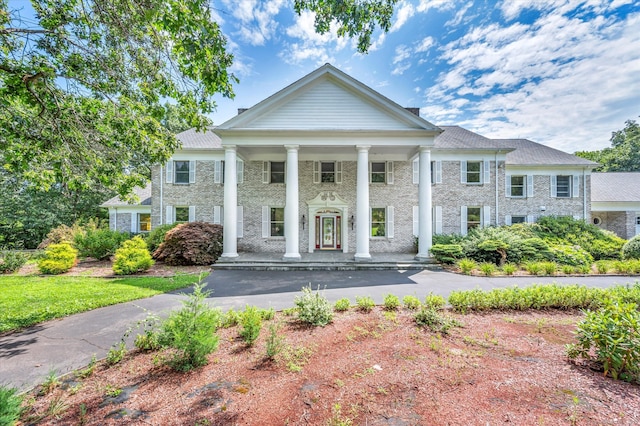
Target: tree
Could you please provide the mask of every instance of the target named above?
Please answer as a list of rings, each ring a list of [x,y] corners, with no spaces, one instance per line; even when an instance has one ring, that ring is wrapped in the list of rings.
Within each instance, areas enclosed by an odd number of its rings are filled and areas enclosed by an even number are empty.
[[[215,110],[214,94],[233,97],[232,85],[239,80],[228,71],[234,58],[226,49],[227,40],[212,17],[212,2],[208,0],[32,0],[36,23],[22,18],[19,10],[9,10],[7,0],[0,0],[0,160],[4,169],[23,178],[36,188],[47,190],[57,183],[71,189],[89,189],[96,181],[126,197],[134,186],[145,186],[151,165],[165,162],[179,145],[174,135],[160,123],[171,123],[172,105],[179,109],[185,125],[202,129],[211,123],[204,115]],[[395,0],[304,1],[295,2],[295,11],[311,10],[317,13],[316,26],[318,31],[327,32],[331,19],[336,19],[340,35],[359,36],[359,50],[366,51],[373,30],[378,23],[383,30],[388,30]]]
[[[575,155],[601,164],[595,171],[602,172],[636,172],[640,171],[640,125],[634,120],[626,121],[624,129],[613,132],[610,140],[612,146],[598,151],[584,151],[576,152]]]

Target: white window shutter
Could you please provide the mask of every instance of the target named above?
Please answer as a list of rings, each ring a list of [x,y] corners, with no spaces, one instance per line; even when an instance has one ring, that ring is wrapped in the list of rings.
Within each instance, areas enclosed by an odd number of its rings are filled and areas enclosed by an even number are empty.
[[[461,206],[461,234],[463,235],[467,235],[467,206]]]
[[[387,161],[386,164],[386,178],[387,184],[393,184],[394,182],[394,165],[393,161]]]
[[[507,197],[511,197],[511,175],[506,175],[505,178],[505,196]]]
[[[535,217],[532,215],[528,215],[527,218],[527,223],[530,223],[531,224],[535,222]]]
[[[342,182],[342,161],[337,161],[336,164],[336,172],[335,181],[337,184],[341,184]]]
[[[419,158],[415,158],[412,163],[413,171],[413,184],[418,184],[419,182]]]
[[[237,238],[243,238],[243,233],[244,223],[243,216],[244,218],[243,211],[243,206],[237,206]]]
[[[320,183],[321,179],[321,175],[320,171],[321,167],[319,161],[314,161],[313,164],[313,183],[316,184]]]
[[[237,183],[239,184],[243,183],[244,179],[244,161],[240,159],[236,159],[236,171]]]
[[[532,175],[527,175],[527,188],[526,197],[530,198],[534,196],[534,176]]]
[[[512,219],[511,215],[506,215],[505,218],[505,225],[512,225]]]
[[[442,161],[440,160],[436,160],[435,163],[435,183],[438,184],[442,183]]]
[[[483,206],[482,226],[485,227],[491,226],[491,207],[489,206]]]
[[[387,206],[386,213],[386,225],[387,229],[386,230],[386,234],[387,238],[394,238],[394,207],[392,206]]]
[[[173,183],[173,168],[174,164],[173,160],[171,160],[167,162],[166,167],[166,183]]]
[[[266,161],[263,161],[262,176],[262,183],[267,184],[270,182],[270,162]]]
[[[268,238],[270,235],[270,211],[269,206],[262,206],[262,238]]]
[[[369,182],[371,185],[372,181],[372,167],[371,162],[369,162],[368,167]]]
[[[221,206],[214,206],[213,209],[213,223],[223,225],[223,207]]]
[[[137,233],[138,231],[138,227],[137,223],[138,219],[138,214],[136,213],[131,213],[131,232],[133,233]]]
[[[551,177],[550,175],[550,188],[551,192],[550,196],[554,198],[557,197],[557,177],[556,175],[552,175]]]
[[[190,160],[189,163],[189,182],[190,184],[195,183],[196,169],[196,161],[194,160]]]
[[[222,172],[223,168],[222,166],[223,162],[223,161],[219,160],[215,160],[214,163],[214,182],[215,184],[219,184],[223,182]]]
[[[434,209],[435,224],[434,231],[437,235],[442,233],[442,206],[435,206]]]
[[[173,211],[173,206],[167,205],[165,209],[165,223],[168,224],[173,224],[174,222],[173,214],[174,210]]]
[[[573,187],[572,190],[572,197],[576,198],[579,197],[580,180],[580,176],[578,175],[573,175],[572,180]]]
[[[485,184],[489,184],[490,182],[490,161],[483,161],[484,173],[483,182],[481,183]]]
[[[467,183],[467,162],[465,161],[460,161],[461,179],[461,183]],[[465,227],[465,232],[466,230],[466,225]]]
[[[189,222],[194,222],[195,220],[195,206],[189,206]]]
[[[414,237],[419,235],[419,206],[414,206],[412,207],[413,219],[413,233]]]

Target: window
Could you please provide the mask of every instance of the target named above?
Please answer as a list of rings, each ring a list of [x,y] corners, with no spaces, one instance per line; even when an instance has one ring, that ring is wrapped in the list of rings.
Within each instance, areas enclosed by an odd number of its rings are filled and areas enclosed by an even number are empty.
[[[174,223],[184,223],[189,222],[189,207],[175,207],[175,216]]]
[[[465,164],[467,165],[466,174],[466,183],[482,183],[481,179],[482,163],[481,161],[469,161]]]
[[[214,183],[219,184],[224,184],[225,166],[225,160],[215,160],[214,165]],[[240,159],[237,159],[236,164],[236,181],[238,184],[243,183],[244,175],[244,161]]]
[[[386,183],[386,162],[371,162],[371,183]]]
[[[321,178],[321,182],[326,183],[335,183],[335,172],[336,167],[335,162],[321,162],[320,165]]]
[[[511,216],[511,224],[524,223],[528,222],[527,221],[526,218],[527,220],[526,216]]]
[[[525,176],[510,176],[510,197],[526,197],[526,181]]]
[[[270,236],[273,237],[280,236],[284,236],[284,208],[280,208],[272,207],[270,210],[270,218],[269,222],[270,226]]]
[[[148,213],[139,213],[138,216],[138,228],[137,232],[149,232],[151,229],[151,215]]]
[[[270,178],[269,183],[285,183],[285,162],[270,162]]]
[[[467,207],[467,230],[481,226],[481,214],[482,210],[481,207]]]
[[[382,208],[371,208],[371,237],[386,237],[386,210],[383,206]]]
[[[571,187],[572,182],[571,180],[572,176],[556,176],[556,197],[561,198],[571,198]]]
[[[190,172],[189,161],[174,161],[174,183],[185,184],[190,183],[189,176],[190,178]]]

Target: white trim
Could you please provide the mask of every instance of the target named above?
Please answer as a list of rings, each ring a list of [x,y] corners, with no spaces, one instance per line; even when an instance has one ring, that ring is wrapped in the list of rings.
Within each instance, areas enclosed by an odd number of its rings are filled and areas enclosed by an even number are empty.
[[[557,175],[551,175],[550,178],[550,187],[551,187],[550,191],[550,196],[553,198],[557,198]]]
[[[467,161],[465,160],[461,160],[460,163],[461,179],[461,183],[467,183]]]
[[[270,161],[263,161],[262,176],[262,184],[266,184],[270,183]]]
[[[442,161],[440,160],[436,160],[435,163],[435,179],[433,183],[438,184],[442,183]]]
[[[188,221],[190,222],[194,222],[195,220],[195,206],[189,206],[189,214]]]
[[[387,206],[386,211],[386,229],[385,236],[390,239],[394,239],[394,207],[392,206]]]
[[[413,160],[412,165],[413,174],[412,175],[412,183],[414,184],[418,184],[419,182],[419,157],[417,157],[417,158]]]
[[[237,174],[237,184],[240,184],[244,182],[244,162],[241,158],[236,160]]]
[[[527,186],[526,193],[526,197],[531,199],[534,195],[534,176],[532,175],[526,175]]]
[[[166,205],[165,210],[165,223],[168,224],[173,224],[174,222],[174,213],[173,206],[171,205]]]
[[[320,173],[321,166],[320,161],[314,161],[313,164],[313,183],[315,184],[319,184],[321,180],[321,171]]]
[[[412,206],[412,232],[414,237],[417,237],[419,234],[419,206]]]
[[[138,213],[132,212],[131,215],[131,232],[134,233],[138,233],[137,225],[138,223]]]
[[[483,212],[481,220],[481,225],[482,227],[486,227],[491,226],[491,207],[489,206],[483,206]]]
[[[262,206],[262,238],[269,238],[270,236],[270,220],[269,222],[270,216],[270,210],[269,206]]]
[[[580,189],[580,176],[578,175],[573,175],[572,178],[572,195],[571,193],[572,198],[577,198],[579,197]]]
[[[222,160],[215,160],[214,163],[214,182],[215,184],[219,184],[223,183],[223,165],[224,161]]]
[[[489,184],[490,182],[490,161],[485,161],[487,160],[483,161],[483,165],[484,171],[483,178],[481,183],[484,184]]]
[[[434,231],[437,235],[442,233],[442,223],[443,225],[442,216],[442,206],[434,206],[434,212],[435,222]]]
[[[335,168],[335,183],[338,184],[342,184],[343,170],[343,166],[342,161],[336,161]]]
[[[535,217],[532,215],[527,215],[527,223],[531,223],[529,224],[535,223]]]
[[[511,215],[505,215],[505,225],[510,226],[508,225],[512,225],[512,219]]]
[[[467,235],[467,206],[461,206],[461,235]]]
[[[237,205],[237,217],[238,215],[237,224],[237,238],[243,238],[244,221],[243,206],[239,205],[238,207]]]
[[[512,175],[505,175],[505,195],[507,198],[511,198],[512,197],[511,192],[511,181]]]
[[[223,206],[214,206],[213,209],[213,223],[216,224],[223,225],[224,223],[224,218],[223,214],[224,214]]]

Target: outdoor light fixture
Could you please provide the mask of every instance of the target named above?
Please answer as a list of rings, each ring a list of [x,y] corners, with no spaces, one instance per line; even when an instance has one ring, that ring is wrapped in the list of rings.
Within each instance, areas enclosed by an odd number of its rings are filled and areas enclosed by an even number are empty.
[[[303,213],[301,220],[302,229],[304,230],[305,229],[306,219],[305,215]]]
[[[351,215],[350,220],[349,218],[349,223],[351,226],[352,231],[354,229],[354,225],[355,221],[354,215]]]
[[[546,206],[540,206],[540,211],[544,212],[545,210],[546,212]]]

